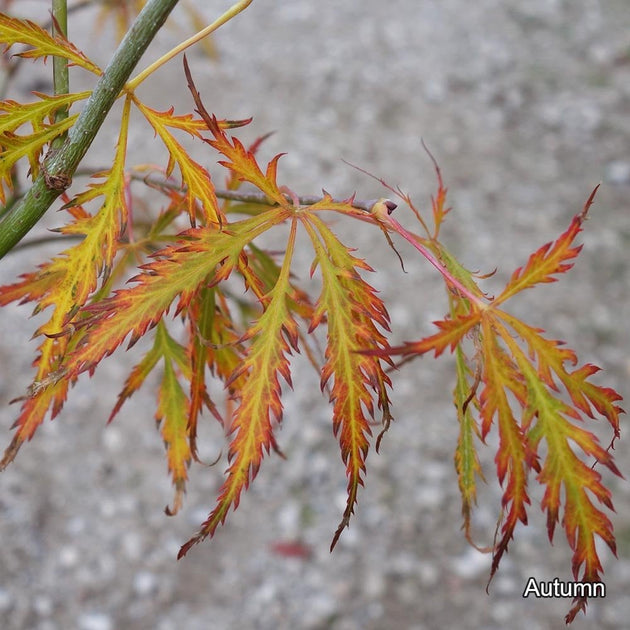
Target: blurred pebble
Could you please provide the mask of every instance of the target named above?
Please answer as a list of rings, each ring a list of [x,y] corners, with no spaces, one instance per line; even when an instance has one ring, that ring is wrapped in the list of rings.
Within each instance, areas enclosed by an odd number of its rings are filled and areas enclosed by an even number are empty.
[[[337,612],[338,608],[336,603],[332,596],[328,593],[323,592],[308,598],[308,606],[305,607],[303,618],[303,627],[307,629],[310,628],[321,628],[321,624],[325,623]]]
[[[157,578],[153,573],[146,571],[140,571],[134,575],[133,582],[133,588],[136,594],[140,596],[146,596],[152,593],[156,590],[158,585]]]
[[[369,570],[363,577],[363,593],[372,600],[384,596],[386,589],[386,581],[382,571]]]
[[[604,180],[609,183],[616,185],[622,185],[630,183],[630,161],[616,160],[606,164],[604,172]]]
[[[102,434],[102,442],[105,448],[112,453],[117,453],[124,447],[124,436],[122,431],[117,427],[109,424]]]
[[[58,556],[60,566],[61,566],[67,569],[76,566],[79,560],[79,552],[77,548],[70,545],[66,545],[60,549]]]
[[[80,616],[77,621],[79,630],[112,630],[114,626],[110,616],[103,613],[93,612],[85,613]]]
[[[1,587],[0,588],[0,613],[6,612],[12,608],[14,601],[13,597],[9,591]]]
[[[438,581],[440,576],[440,572],[434,564],[429,562],[423,561],[418,564],[417,568],[420,580],[423,586],[427,587],[436,585]]]
[[[44,617],[50,616],[53,610],[53,603],[50,597],[43,595],[37,595],[33,600],[33,608],[38,615]]]
[[[451,570],[458,576],[465,579],[471,579],[479,576],[485,573],[490,569],[492,558],[490,554],[484,554],[471,547],[463,554],[451,560]]]

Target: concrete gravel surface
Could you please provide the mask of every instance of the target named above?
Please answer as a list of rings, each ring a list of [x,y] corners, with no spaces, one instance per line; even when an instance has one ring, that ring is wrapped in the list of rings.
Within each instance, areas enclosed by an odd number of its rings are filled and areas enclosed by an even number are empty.
[[[548,544],[538,489],[534,489],[530,526],[520,529],[486,595],[490,558],[467,545],[461,530],[460,502],[452,458],[458,432],[452,403],[453,365],[451,357],[418,360],[395,375],[394,422],[378,455],[371,453],[357,512],[332,555],[327,550],[345,504],[346,478],[317,376],[302,358],[295,358],[294,391],[284,388],[285,418],[278,440],[288,460],[267,456],[252,488],[213,541],[196,547],[182,562],[174,560],[180,545],[196,530],[214,504],[226,459],[213,468],[193,466],[184,509],[171,519],[162,510],[172,497],[161,441],[154,422],[155,380],[132,398],[112,425],[104,425],[128,371],[141,355],[141,347],[105,360],[93,379],[81,378],[60,417],[44,425],[0,478],[0,623],[3,630],[286,629],[334,630],[545,629],[562,628],[569,600],[522,598],[527,578],[571,580],[570,549],[559,531],[554,546]],[[605,368],[600,381],[628,394],[630,331],[630,211],[630,8],[622,0],[476,0],[258,1],[215,36],[221,59],[213,64],[197,50],[188,55],[206,106],[220,117],[255,117],[251,126],[238,135],[246,141],[275,130],[260,152],[264,159],[284,150],[279,179],[301,194],[316,194],[323,186],[336,197],[356,192],[367,199],[385,194],[379,184],[343,163],[341,157],[403,188],[424,209],[436,185],[431,165],[420,144],[423,138],[441,165],[453,209],[443,234],[448,245],[469,268],[498,272],[487,286],[491,294],[534,249],[560,234],[597,184],[603,182],[581,238],[585,248],[574,269],[558,283],[528,292],[510,305],[513,313],[569,343],[581,357]],[[370,278],[391,309],[394,342],[420,338],[445,311],[447,302],[435,271],[402,243],[407,275],[377,231],[336,219],[335,228],[379,272]],[[618,559],[602,547],[607,598],[594,601],[573,628],[630,628],[630,490],[627,481],[603,474],[614,495]],[[30,382],[37,341],[28,341],[39,321],[27,306],[8,305],[0,315],[0,425],[6,444],[18,409],[7,401],[22,394]],[[154,108],[192,109],[179,58],[140,88],[141,98]],[[481,453],[489,485],[481,488],[473,529],[479,544],[490,544],[502,495],[492,472],[496,441]],[[94,27],[95,9],[87,9],[71,17],[71,39],[104,65],[114,46],[111,25]],[[6,284],[59,250],[47,246],[13,253],[0,263],[0,282]],[[131,130],[129,163],[165,160],[151,131],[139,122]],[[116,141],[119,110],[113,111],[85,161],[92,167],[108,165]],[[24,101],[32,89],[47,90],[50,68],[26,62],[9,96]],[[188,25],[180,7],[172,15],[178,27],[162,31],[141,65],[177,42]],[[201,429],[201,451],[207,462],[227,448],[213,420]],[[24,0],[12,5],[19,14],[46,20],[48,3]],[[627,479],[630,446],[624,432],[614,454]],[[310,552],[299,558],[278,553],[278,546],[298,541]],[[229,2],[195,2],[208,19],[219,14]],[[91,77],[73,70],[73,90],[91,87]],[[196,160],[208,163],[208,148],[197,142],[190,149]],[[304,248],[295,259],[306,278],[311,254]],[[412,228],[413,215],[401,207],[397,219]],[[60,222],[52,211],[35,235]]]

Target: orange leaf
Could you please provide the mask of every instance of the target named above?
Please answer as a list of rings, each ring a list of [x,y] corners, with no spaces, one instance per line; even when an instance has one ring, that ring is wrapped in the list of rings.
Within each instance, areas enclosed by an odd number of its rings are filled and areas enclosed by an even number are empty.
[[[393,347],[388,350],[387,355],[394,355],[399,354],[404,356],[413,355],[421,355],[433,350],[436,357],[440,355],[448,348],[452,352],[457,345],[461,343],[465,335],[470,332],[472,328],[478,324],[481,318],[481,312],[473,312],[468,315],[458,316],[453,319],[447,319],[433,322],[441,331],[416,342],[406,342],[401,346]]]
[[[349,251],[316,215],[309,214],[305,224],[314,247],[317,261],[321,270],[323,286],[310,327],[312,332],[325,318],[327,323],[327,337],[326,360],[321,377],[322,389],[332,377],[333,382],[330,400],[333,404],[333,430],[339,441],[348,479],[348,497],[345,512],[332,541],[331,550],[347,526],[356,504],[359,486],[364,484],[365,462],[369,447],[370,424],[365,412],[374,417],[373,398],[375,394],[384,413],[385,430],[391,419],[386,387],[391,382],[384,371],[378,354],[388,350],[387,341],[377,326],[388,330],[389,317],[384,305],[376,295],[374,289],[361,278],[357,269],[372,270],[365,262],[352,256]]]
[[[566,231],[554,242],[545,244],[530,256],[526,265],[517,269],[513,274],[508,284],[503,291],[494,301],[495,307],[522,290],[530,288],[539,283],[556,282],[555,274],[564,273],[573,267],[573,259],[578,256],[582,246],[572,246],[574,240],[581,230],[589,208],[592,203],[598,187],[592,192],[581,213],[575,216]]]
[[[201,213],[207,225],[221,225],[224,219],[218,203],[210,176],[207,170],[191,158],[183,147],[175,139],[166,127],[177,127],[186,131],[194,136],[199,137],[199,125],[190,116],[174,117],[172,109],[165,112],[158,112],[146,106],[134,99],[137,106],[150,123],[169,151],[169,163],[166,170],[167,177],[171,173],[176,162],[179,166],[183,182],[186,186],[186,203],[191,224],[195,226],[198,209],[197,199],[201,207]]]
[[[287,217],[272,209],[265,213],[230,225],[230,231],[219,231],[209,226],[191,229],[180,234],[178,243],[166,247],[153,255],[157,260],[141,266],[141,273],[131,279],[137,284],[131,288],[116,290],[113,295],[84,309],[89,318],[79,323],[87,331],[86,340],[66,361],[68,375],[74,377],[86,370],[92,371],[102,358],[111,354],[130,335],[130,347],[160,320],[177,298],[176,314],[187,306],[200,288],[210,281],[216,282],[229,276],[246,244],[277,223],[281,222]]]
[[[233,379],[245,375],[246,379],[241,390],[241,402],[237,410],[230,432],[234,435],[228,453],[229,466],[226,479],[220,491],[217,505],[202,525],[200,531],[181,548],[178,557],[184,556],[190,548],[208,536],[212,537],[218,526],[224,522],[230,508],[238,508],[242,491],[247,488],[256,476],[261,464],[264,452],[277,447],[273,433],[272,416],[279,423],[282,417],[280,375],[291,386],[288,355],[292,348],[297,350],[297,326],[288,308],[287,301],[290,288],[289,272],[294,246],[297,223],[294,219],[280,276],[271,293],[269,302],[260,318],[246,333],[246,338],[253,340],[244,363],[234,372]]]
[[[276,156],[268,163],[265,174],[261,170],[252,151],[247,150],[237,138],[228,138],[215,116],[209,114],[203,105],[199,94],[192,79],[186,58],[184,58],[184,67],[189,87],[197,108],[197,113],[202,117],[213,136],[212,140],[204,140],[229,159],[219,163],[230,169],[239,179],[249,182],[265,193],[270,200],[281,206],[288,207],[288,203],[276,181],[277,169],[277,163],[281,155]]]

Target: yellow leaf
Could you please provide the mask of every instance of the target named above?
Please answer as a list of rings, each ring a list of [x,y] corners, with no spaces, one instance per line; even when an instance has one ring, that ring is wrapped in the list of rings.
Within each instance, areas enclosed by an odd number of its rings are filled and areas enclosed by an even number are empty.
[[[385,422],[389,423],[387,394],[384,386],[390,382],[382,367],[380,358],[362,350],[386,352],[388,348],[387,341],[376,325],[387,330],[389,319],[385,306],[375,293],[374,289],[361,278],[358,269],[371,270],[365,262],[352,256],[348,250],[316,215],[309,214],[305,224],[313,245],[322,276],[322,291],[312,319],[311,330],[317,327],[325,318],[327,322],[327,335],[326,362],[322,371],[322,389],[332,377],[333,382],[330,400],[333,404],[333,430],[339,441],[348,479],[348,498],[343,518],[333,538],[331,549],[334,547],[341,533],[348,525],[356,503],[359,487],[362,483],[371,432],[370,425],[366,412],[373,418],[373,399],[375,395],[387,416]]]
[[[219,225],[223,224],[223,218],[208,171],[190,157],[186,151],[175,139],[166,127],[176,127],[184,130],[198,137],[198,127],[193,120],[186,117],[174,117],[171,110],[164,112],[157,112],[136,100],[135,103],[160,137],[169,152],[169,163],[165,174],[170,175],[176,162],[179,166],[183,182],[187,186],[186,199],[189,217],[192,225],[195,226],[198,209],[197,199],[200,203],[202,215],[207,225]]]
[[[191,546],[214,534],[219,524],[223,523],[231,507],[238,507],[242,491],[247,488],[258,472],[265,451],[277,448],[273,432],[272,419],[280,422],[282,415],[281,391],[279,375],[291,386],[288,355],[291,348],[297,349],[297,325],[287,305],[290,292],[289,272],[294,246],[297,220],[293,219],[289,241],[279,277],[271,292],[269,303],[260,318],[246,333],[246,338],[254,338],[244,363],[234,372],[233,379],[244,375],[246,379],[241,390],[241,402],[230,430],[235,436],[230,445],[228,456],[230,464],[227,472],[228,476],[221,489],[217,505],[197,534],[182,547],[178,556],[183,557]]]
[[[90,97],[91,91],[51,96],[35,93],[41,100],[30,103],[19,103],[12,100],[7,100],[0,102],[0,111],[5,113],[0,114],[0,135],[7,131],[14,132],[24,124],[31,123],[34,127],[34,131],[42,126],[46,117],[51,117],[58,109],[69,105],[77,101]]]
[[[21,282],[0,289],[0,304],[22,297],[22,301],[38,299],[37,312],[52,305],[53,311],[49,320],[38,329],[36,335],[47,335],[39,348],[39,356],[35,363],[37,371],[29,398],[23,407],[17,422],[18,430],[14,438],[16,447],[13,456],[23,441],[30,438],[44,418],[49,405],[53,405],[53,414],[57,414],[63,403],[68,384],[67,380],[57,383],[55,376],[69,347],[80,339],[81,335],[74,335],[71,342],[69,335],[64,334],[66,327],[79,308],[85,304],[97,285],[99,272],[110,267],[115,255],[122,223],[126,220],[127,205],[122,192],[129,112],[129,103],[127,99],[123,113],[123,120],[115,160],[105,182],[94,187],[77,198],[81,203],[100,195],[105,197],[104,205],[93,217],[77,212],[78,218],[75,223],[60,229],[67,234],[80,234],[85,236],[79,244],[67,250]],[[41,383],[49,383],[46,388]]]
[[[0,190],[0,201],[5,202],[4,184],[11,189],[11,171],[16,162],[25,157],[29,160],[31,175],[35,178],[39,172],[39,159],[44,146],[63,133],[73,125],[78,115],[78,113],[66,119],[45,127],[39,131],[25,136],[19,136],[10,131],[6,131],[0,135]]]
[[[22,57],[33,58],[51,55],[68,59],[73,64],[80,66],[93,73],[98,75],[102,73],[99,67],[90,60],[71,43],[67,39],[60,35],[53,37],[38,25],[30,20],[22,20],[0,13],[0,43],[6,44],[5,51],[9,49],[15,44],[23,44],[33,47],[28,50],[17,54]]]

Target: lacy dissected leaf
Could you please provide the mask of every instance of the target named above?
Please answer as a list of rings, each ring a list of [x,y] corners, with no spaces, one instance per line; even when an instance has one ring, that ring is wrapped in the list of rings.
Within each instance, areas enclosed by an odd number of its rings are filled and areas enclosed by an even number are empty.
[[[209,396],[206,384],[206,367],[225,384],[244,359],[245,351],[242,336],[236,332],[225,300],[218,288],[213,285],[200,289],[188,308],[188,317],[190,321],[190,334],[187,352],[190,359],[191,372],[190,387],[190,402],[188,420],[189,439],[193,458],[197,459],[196,440],[198,419],[203,407],[207,408],[223,426],[223,419]],[[245,379],[242,377],[230,382],[230,395],[236,399]]]
[[[31,124],[35,130],[42,129],[45,119],[51,118],[56,111],[80,100],[90,97],[91,91],[84,92],[51,96],[39,93],[34,93],[40,100],[25,104],[10,100],[0,101],[0,126],[0,134],[7,132],[14,132],[25,124]]]
[[[35,380],[25,396],[14,401],[23,401],[19,416],[12,428],[17,430],[10,444],[5,450],[0,463],[0,470],[4,469],[9,463],[13,461],[23,443],[32,438],[35,432],[44,420],[50,408],[52,418],[56,417],[66,400],[69,382],[65,381],[57,381],[55,377],[56,371],[59,365],[59,358],[65,351],[67,344],[47,340],[39,348],[39,355],[34,363],[38,368]]]
[[[263,302],[267,299],[267,295],[270,290],[277,282],[281,268],[269,253],[252,244],[242,266],[238,268],[243,275],[247,287],[251,286],[259,299]],[[291,311],[298,315],[303,319],[310,321],[313,316],[314,308],[308,294],[292,282],[289,294],[289,304]]]
[[[187,152],[168,130],[168,127],[175,127],[186,130],[193,135],[199,137],[198,126],[191,117],[174,117],[172,109],[165,112],[158,112],[136,101],[137,106],[150,123],[169,151],[169,161],[166,171],[167,176],[171,174],[175,163],[180,167],[183,183],[186,187],[186,196],[188,212],[191,224],[195,226],[198,209],[197,200],[206,224],[220,225],[223,221],[222,215],[208,171],[189,156]]]
[[[574,423],[581,420],[578,410],[567,405],[555,395],[555,389],[547,381],[549,366],[545,365],[546,359],[554,354],[559,345],[557,341],[548,341],[537,335],[526,338],[528,345],[547,349],[537,351],[538,367],[530,362],[532,354],[528,357],[519,349],[509,331],[500,335],[509,345],[527,384],[527,407],[536,410],[528,438],[533,449],[537,449],[543,439],[546,445],[547,455],[538,476],[538,481],[546,486],[541,508],[546,511],[549,539],[553,539],[555,526],[559,520],[562,501],[561,492],[564,488],[564,512],[562,520],[568,542],[573,552],[573,573],[575,579],[585,582],[600,582],[602,569],[596,546],[596,537],[602,539],[615,554],[616,548],[612,525],[609,519],[592,501],[592,497],[612,511],[611,493],[602,483],[601,474],[575,453],[576,446],[584,455],[607,467],[615,474],[621,476],[609,451],[601,447],[596,436]],[[583,400],[584,371],[581,367],[573,373],[579,376],[574,382],[564,370],[563,363],[567,360],[574,364],[574,357],[558,351],[552,369],[571,393],[573,399]],[[592,389],[595,400],[606,402],[598,407],[601,414],[612,413],[607,419],[617,432],[620,409],[615,404],[621,397],[613,390],[588,383],[588,390]],[[567,616],[567,623],[586,606],[586,598],[578,598]],[[589,409],[579,409],[588,415],[592,415]],[[520,323],[514,329],[521,328]]]
[[[10,131],[6,131],[0,135],[0,202],[5,203],[5,196],[4,187],[12,188],[11,172],[16,162],[23,158],[27,158],[30,165],[30,171],[33,177],[37,176],[40,168],[39,161],[43,147],[69,129],[74,123],[78,115],[74,115],[53,124],[44,126],[39,130],[29,135],[18,135]]]
[[[436,195],[431,197],[432,212],[434,223],[433,239],[437,240],[441,226],[448,213],[450,212],[451,208],[446,207],[446,200],[447,190],[444,184],[440,168],[437,162],[431,153],[423,143],[423,145],[433,163],[437,179],[438,187]]]
[[[198,113],[206,123],[209,130],[214,138],[205,140],[228,159],[219,163],[232,171],[239,179],[250,183],[266,194],[270,201],[282,206],[287,206],[288,203],[276,180],[277,170],[277,163],[281,155],[276,155],[268,164],[264,174],[260,168],[252,151],[247,150],[237,138],[229,138],[222,128],[215,116],[209,114],[203,105],[199,94],[194,84],[186,59],[184,59],[184,66],[189,88],[194,98]]]
[[[369,419],[374,417],[373,397],[383,409],[385,428],[391,419],[386,389],[390,382],[384,371],[379,357],[357,351],[374,349],[385,352],[389,347],[378,327],[389,330],[389,318],[383,302],[376,296],[374,289],[361,278],[359,270],[372,271],[365,262],[353,256],[350,252],[318,217],[311,214],[305,223],[312,241],[316,256],[314,266],[318,265],[321,271],[323,286],[311,324],[312,331],[326,318],[327,332],[326,362],[321,375],[322,389],[332,377],[333,381],[330,399],[333,404],[333,430],[339,441],[348,479],[348,498],[345,512],[332,542],[331,549],[335,545],[341,533],[348,525],[356,503],[359,486],[362,485],[371,432]]]
[[[497,315],[511,324],[513,331],[506,329],[490,312],[482,321],[483,377],[484,388],[480,397],[482,423],[482,436],[486,436],[495,415],[499,426],[500,444],[496,459],[500,482],[508,475],[502,504],[508,515],[504,519],[501,538],[494,550],[492,573],[496,571],[519,520],[527,524],[526,505],[530,503],[527,493],[527,478],[530,469],[536,472],[538,481],[547,487],[541,506],[547,513],[548,534],[551,541],[560,513],[564,488],[564,514],[562,520],[566,535],[573,552],[573,571],[575,579],[587,582],[599,581],[602,569],[596,546],[596,537],[601,538],[615,552],[615,545],[611,521],[593,502],[591,497],[612,510],[610,491],[602,485],[601,474],[583,461],[583,457],[591,457],[619,475],[610,453],[601,447],[596,437],[574,422],[582,420],[579,411],[592,416],[590,408],[584,405],[572,408],[560,398],[552,373],[562,382],[578,401],[584,401],[584,369],[574,370],[578,377],[574,382],[564,367],[565,362],[575,364],[575,353],[562,347],[559,342],[545,339],[535,330],[510,315],[497,311]],[[620,397],[615,391],[588,383],[588,391],[597,401],[600,412],[610,412],[609,421],[617,433],[619,408],[614,405]],[[567,617],[571,619],[586,605],[586,599],[578,599]],[[509,403],[508,392],[521,409],[522,419],[517,421],[514,414],[514,405]],[[544,439],[547,456],[541,465],[537,454]],[[519,337],[530,350],[527,355],[516,341]],[[580,458],[571,445],[577,446],[583,454]]]
[[[228,190],[237,190],[242,186],[243,182],[233,171],[228,171],[228,174],[225,180],[225,188]],[[247,147],[247,151],[252,155],[255,156],[257,152],[260,148],[264,141],[272,135],[270,132],[266,134],[258,137]],[[226,199],[224,202],[224,208],[230,204],[230,200]],[[207,125],[204,121],[204,129],[207,129]]]
[[[203,524],[199,532],[180,549],[179,557],[185,555],[190,548],[208,536],[212,536],[218,526],[224,522],[230,507],[237,508],[242,491],[247,489],[257,474],[265,451],[277,450],[272,421],[281,422],[282,414],[280,375],[291,387],[291,380],[288,356],[292,349],[297,350],[297,325],[288,308],[288,296],[290,291],[289,272],[293,252],[297,223],[294,218],[281,273],[271,292],[269,301],[262,315],[246,333],[246,338],[252,340],[245,361],[234,373],[234,378],[245,376],[245,381],[240,392],[241,400],[229,433],[234,434],[228,453],[229,466],[226,480],[221,488],[217,505]]]
[[[54,308],[50,319],[36,331],[36,335],[47,335],[39,348],[39,356],[35,362],[37,370],[34,382],[16,424],[18,429],[3,461],[4,466],[14,457],[19,447],[26,439],[30,439],[52,405],[53,418],[58,412],[65,401],[68,382],[59,382],[55,376],[68,349],[76,343],[81,335],[74,337],[67,334],[70,320],[86,302],[97,286],[99,275],[110,268],[116,252],[116,245],[127,216],[127,205],[123,191],[129,108],[127,103],[123,115],[123,121],[114,163],[105,180],[77,198],[72,213],[76,220],[58,231],[67,234],[78,234],[84,237],[82,241],[40,268],[37,272],[24,275],[22,281],[0,288],[0,305],[16,300],[37,302],[35,313],[50,307]],[[78,205],[97,196],[104,196],[104,203],[97,213],[91,216]]]
[[[508,284],[500,295],[496,299],[494,303],[498,305],[524,289],[532,287],[538,283],[547,283],[556,281],[555,274],[563,273],[572,268],[574,259],[578,256],[582,246],[572,246],[573,242],[582,229],[582,224],[593,201],[598,187],[593,190],[582,212],[574,217],[569,227],[555,242],[545,244],[531,255],[526,265],[517,269],[513,274]]]
[[[72,261],[80,265],[80,270],[86,265],[96,270],[97,275],[104,271],[107,277],[119,246],[119,241],[127,223],[129,212],[126,191],[125,160],[127,143],[130,107],[130,102],[127,98],[123,109],[121,129],[113,165],[109,171],[94,176],[103,178],[103,182],[90,184],[88,190],[77,196],[73,201],[73,205],[81,206],[99,197],[103,197],[103,204],[95,215],[78,219],[73,223],[58,230],[65,234],[79,234],[85,237],[81,244],[73,249],[82,253],[80,261]],[[92,273],[85,273],[86,278],[91,277]]]
[[[168,514],[176,514],[180,509],[188,475],[188,468],[192,457],[192,453],[188,430],[188,399],[178,379],[176,370],[179,369],[186,378],[190,380],[190,365],[187,358],[185,348],[176,342],[169,334],[163,321],[157,323],[153,346],[132,370],[110,416],[109,421],[118,413],[125,401],[137,391],[159,362],[163,360],[163,372],[158,391],[158,404],[155,421],[161,426],[161,432],[167,452],[168,468],[172,478],[175,491],[173,506],[165,508]]]
[[[101,74],[100,68],[90,60],[71,43],[61,35],[52,36],[38,25],[29,20],[23,20],[0,13],[0,43],[5,44],[5,52],[15,44],[22,44],[32,47],[16,55],[29,58],[45,57],[51,55],[67,59],[70,63],[80,66],[97,75]]]
[[[175,488],[175,495],[172,507],[167,507],[166,512],[170,515],[176,514],[181,507],[186,481],[188,477],[187,471],[192,457],[192,452],[188,437],[188,399],[177,377],[172,359],[165,354],[164,359],[164,373],[158,393],[158,406],[156,414],[156,420],[161,426],[161,432],[167,450],[168,466]]]
[[[175,299],[179,298],[176,313],[186,307],[202,285],[227,278],[236,264],[241,251],[246,244],[268,229],[286,218],[286,214],[272,210],[256,217],[230,224],[229,229],[221,231],[209,226],[194,228],[182,233],[177,244],[166,247],[155,254],[156,260],[141,267],[141,273],[134,277],[135,286],[117,291],[110,297],[85,309],[92,316],[81,325],[88,326],[87,341],[69,358],[67,364],[68,374],[71,378],[86,370],[92,370],[104,357],[109,355],[130,335],[132,345],[162,318]]]
[[[241,387],[244,383],[244,378],[233,378],[237,368],[243,362],[246,350],[243,340],[243,333],[238,331],[226,299],[222,292],[212,286],[212,292],[205,296],[202,290],[198,299],[191,305],[195,310],[198,305],[204,310],[198,313],[196,309],[191,318],[194,322],[199,341],[206,351],[204,355],[211,372],[219,378],[225,385],[231,397],[238,398]]]
[[[573,571],[575,578],[588,582],[600,580],[602,569],[596,546],[598,537],[614,551],[615,545],[611,522],[600,506],[612,509],[610,491],[603,485],[601,474],[585,461],[588,457],[619,475],[609,450],[604,449],[594,435],[580,426],[585,417],[603,416],[611,426],[615,437],[619,436],[619,394],[612,389],[596,385],[590,379],[599,369],[589,364],[579,366],[576,354],[559,341],[546,339],[541,329],[531,327],[498,307],[518,293],[537,284],[551,282],[571,268],[580,250],[574,243],[593,199],[595,190],[581,211],[555,242],[546,244],[530,256],[526,264],[513,273],[506,287],[496,299],[485,297],[473,277],[437,241],[417,238],[382,211],[376,219],[389,230],[395,231],[418,249],[443,275],[449,290],[450,315],[436,323],[438,332],[421,340],[388,349],[387,354],[403,355],[406,359],[433,351],[436,356],[449,349],[456,354],[457,382],[454,395],[461,431],[454,460],[461,492],[465,531],[469,537],[470,511],[476,496],[475,477],[481,473],[474,443],[477,436],[483,441],[494,426],[499,433],[499,447],[495,458],[498,478],[504,489],[502,504],[502,529],[495,545],[491,576],[495,573],[519,522],[527,523],[529,472],[546,488],[541,508],[546,512],[550,540],[560,518],[573,553]],[[566,618],[570,622],[586,604],[586,600],[578,597]],[[442,221],[444,198],[440,196],[433,202],[437,220]],[[469,359],[464,347],[467,339],[474,352]],[[433,252],[433,259],[420,248]],[[371,352],[378,356],[386,353],[377,350]]]
[[[577,357],[572,350],[564,346],[563,342],[545,339],[540,333],[545,332],[540,329],[531,327],[508,313],[500,311],[501,319],[511,326],[527,345],[530,358],[537,360],[538,376],[550,389],[557,390],[557,381],[562,383],[576,408],[591,418],[595,417],[593,410],[605,417],[613,429],[615,437],[620,436],[619,417],[621,410],[616,404],[622,397],[614,390],[594,384],[587,379],[598,372],[599,368],[590,364],[585,364],[571,371],[565,369],[565,364],[572,366],[577,365]]]
[[[519,521],[527,525],[527,505],[531,504],[527,492],[529,470],[533,467],[538,467],[536,457],[526,438],[527,427],[524,422],[519,420],[510,401],[511,393],[523,408],[527,399],[527,391],[513,358],[501,347],[496,338],[489,318],[483,318],[481,329],[482,371],[481,381],[483,386],[479,399],[481,422],[481,437],[485,438],[496,419],[499,436],[499,448],[495,458],[498,479],[502,486],[507,477],[502,502],[503,512],[507,511],[502,528],[502,538],[495,547],[491,575],[495,572]]]
[[[480,438],[480,430],[470,405],[478,383],[471,384],[469,378],[470,369],[462,347],[458,345],[455,349],[457,379],[453,397],[457,413],[460,430],[454,460],[462,502],[462,513],[466,537],[471,540],[470,530],[472,509],[476,501],[476,477],[484,478],[475,446],[475,441]],[[479,379],[481,374],[477,374],[474,378]]]
[[[92,229],[80,244],[66,251],[63,256],[42,267],[36,275],[27,275],[22,281],[0,289],[0,305],[15,300],[38,299],[37,312],[51,305],[55,308],[50,319],[36,333],[49,335],[39,348],[40,354],[36,362],[37,373],[16,424],[18,429],[2,461],[2,467],[12,460],[23,441],[30,439],[52,405],[53,416],[57,414],[64,402],[68,384],[82,371],[94,368],[103,357],[112,353],[129,334],[133,343],[161,318],[175,299],[179,296],[178,310],[186,306],[201,284],[211,277],[215,280],[228,276],[242,249],[248,242],[273,225],[285,219],[287,215],[274,211],[231,225],[230,232],[220,232],[208,227],[195,229],[183,234],[178,245],[170,246],[158,253],[159,260],[144,266],[135,287],[118,291],[111,297],[86,308],[76,324],[81,326],[74,334],[71,321],[96,287],[98,272],[103,264],[103,245],[114,220],[99,221],[99,213],[93,217],[77,211],[78,225],[89,225]],[[78,227],[65,226],[64,232],[80,231]],[[120,141],[119,153],[126,144]],[[85,320],[85,314],[91,315],[91,320]]]
[[[433,351],[436,357],[442,354],[446,349],[450,349],[451,352],[461,343],[463,339],[475,326],[479,324],[481,317],[481,312],[474,312],[471,314],[458,316],[454,319],[450,318],[433,322],[435,326],[439,329],[439,332],[416,342],[405,342],[402,346],[396,347],[391,349],[390,354],[399,354],[404,356],[415,355],[421,355]]]
[[[480,411],[476,394],[482,378],[482,365],[479,360],[481,343],[480,326],[480,312],[471,309],[470,302],[458,293],[449,291],[450,321],[454,326],[454,330],[459,330],[455,344],[445,328],[436,337],[432,336],[418,343],[416,347],[420,356],[431,349],[437,357],[449,344],[455,355],[456,375],[456,383],[453,393],[453,401],[456,409],[459,426],[459,433],[454,460],[462,502],[463,527],[467,540],[476,547],[471,534],[471,522],[472,508],[476,504],[477,486],[477,477],[485,481],[476,449],[476,441],[484,439],[475,414]],[[455,276],[459,278],[473,294],[478,294],[479,290],[470,273],[456,262],[452,262],[449,254],[436,247],[437,256]],[[464,336],[471,339],[474,352],[471,361],[464,347]],[[403,356],[414,344],[406,344],[401,348]],[[439,228],[438,219],[444,215],[439,213],[436,217],[436,234]],[[418,355],[406,353],[408,359]],[[434,322],[440,329],[443,322]],[[434,200],[434,216],[436,215]]]

